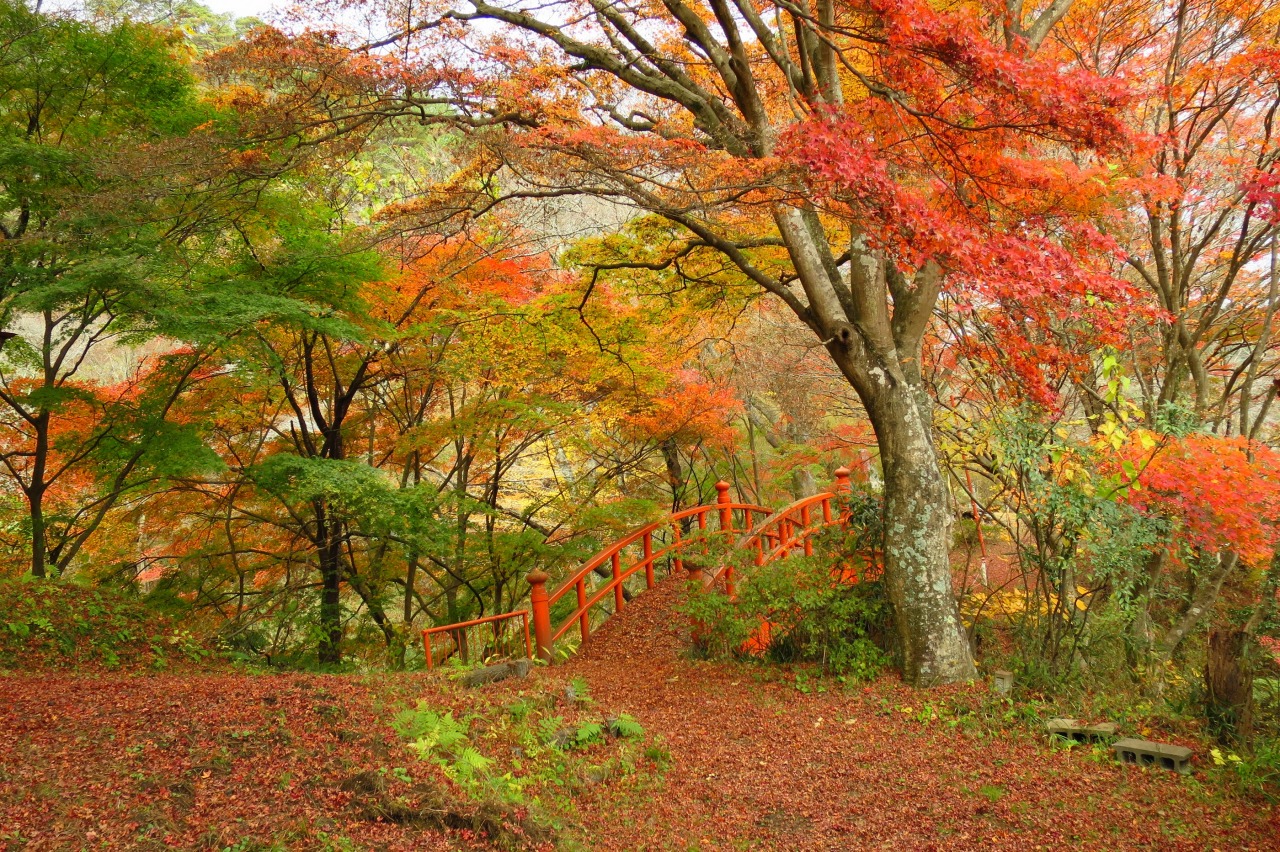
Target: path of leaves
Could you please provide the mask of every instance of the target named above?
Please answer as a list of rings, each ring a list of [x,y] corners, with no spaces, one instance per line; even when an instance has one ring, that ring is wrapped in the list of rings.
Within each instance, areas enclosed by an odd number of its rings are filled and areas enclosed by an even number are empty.
[[[1032,736],[966,736],[940,718],[929,722],[927,705],[975,706],[983,700],[977,688],[916,692],[886,678],[864,691],[804,695],[792,682],[764,680],[761,667],[687,660],[688,630],[668,614],[683,589],[671,581],[638,598],[622,616],[605,623],[563,673],[585,677],[600,703],[628,710],[651,732],[662,735],[672,757],[664,792],[651,801],[612,801],[602,798],[583,806],[603,848],[952,849],[1280,849],[1280,821],[1274,811],[1241,801],[1207,801],[1198,782],[1168,773],[1126,769],[1077,751],[1052,751]]]

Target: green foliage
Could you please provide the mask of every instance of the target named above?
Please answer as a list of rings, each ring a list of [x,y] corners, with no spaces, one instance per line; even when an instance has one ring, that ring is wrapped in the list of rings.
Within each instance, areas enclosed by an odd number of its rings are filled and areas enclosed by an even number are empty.
[[[403,711],[396,716],[392,724],[394,730],[403,737],[412,741],[410,747],[418,753],[421,758],[426,759],[442,754],[451,755],[467,740],[466,727],[453,718],[452,712],[440,714],[421,701],[416,708]]]
[[[635,739],[643,737],[645,733],[643,726],[639,722],[629,715],[624,713],[612,718],[608,722],[609,728],[614,735],[622,738]]]
[[[706,650],[719,655],[740,654],[745,643],[762,635],[762,626],[768,623],[767,655],[779,662],[818,662],[827,672],[857,681],[873,679],[890,663],[891,611],[882,581],[840,582],[827,558],[793,558],[762,567],[743,566],[738,569],[736,602],[717,591],[691,594],[681,607],[699,626],[699,636]]]
[[[579,725],[576,730],[574,738],[574,745],[578,747],[583,747],[599,741],[604,738],[604,727],[601,723],[593,721],[588,721]]]
[[[435,534],[439,529],[434,509],[438,492],[430,486],[399,488],[383,473],[364,462],[322,458],[306,458],[286,453],[271,456],[249,471],[253,481],[261,488],[292,504],[302,505],[322,500],[334,511],[368,534],[414,544],[424,551],[430,551],[438,543]]]
[[[435,765],[479,802],[493,797],[509,806],[522,807],[552,801],[562,807],[572,805],[570,794],[619,770],[626,774],[636,771],[637,757],[656,747],[645,743],[645,729],[632,717],[625,714],[603,718],[584,715],[570,721],[550,710],[546,702],[522,698],[503,707],[480,707],[464,720],[455,720],[451,712],[439,712],[423,702],[396,715],[392,725],[418,757]]]
[[[1241,754],[1216,748],[1210,750],[1211,763],[1229,779],[1230,783],[1244,794],[1261,796],[1273,803],[1280,802],[1280,739],[1266,738],[1257,742],[1251,750]]]
[[[1167,533],[1165,526],[1119,499],[1132,484],[1133,469],[1107,476],[1096,472],[1103,468],[1097,449],[1073,439],[1069,431],[1030,406],[1003,413],[993,421],[990,443],[996,466],[1019,496],[1021,527],[1029,533],[1016,541],[1023,569],[1044,580],[1024,595],[1012,615],[1016,659],[1012,663],[1024,680],[1044,689],[1055,690],[1079,673],[1076,656],[1093,641],[1095,650],[1102,649],[1104,637],[1126,635],[1099,624],[1098,632],[1091,629],[1105,600],[1122,622],[1130,620],[1140,597],[1145,564]],[[1110,422],[1112,434],[1121,435],[1120,421]]]
[[[575,676],[570,681],[566,688],[566,694],[570,696],[574,702],[586,704],[592,702],[589,685],[583,677],[579,676]]]

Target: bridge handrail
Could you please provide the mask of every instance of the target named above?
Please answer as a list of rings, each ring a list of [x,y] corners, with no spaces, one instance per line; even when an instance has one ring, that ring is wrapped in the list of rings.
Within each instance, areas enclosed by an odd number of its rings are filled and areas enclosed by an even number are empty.
[[[710,531],[711,535],[730,535],[735,532],[733,518],[735,512],[742,512],[744,528],[754,527],[753,515],[768,516],[773,513],[769,508],[752,504],[733,502],[729,496],[730,483],[716,482],[717,498],[716,504],[693,507],[672,514],[665,519],[648,524],[606,547],[586,562],[550,594],[545,591],[545,584],[549,578],[544,572],[535,571],[526,578],[530,584],[530,602],[533,613],[535,642],[540,657],[550,660],[552,645],[577,622],[582,641],[590,637],[590,610],[613,592],[615,613],[625,606],[624,582],[641,569],[645,569],[646,589],[654,586],[654,564],[662,557],[673,554],[676,571],[683,569],[683,561],[678,554],[690,543],[707,541],[703,534],[708,533],[708,516],[715,512],[720,528]],[[571,590],[575,590],[577,607],[556,627],[550,621],[550,607]],[[612,575],[608,582],[588,595],[585,579],[607,562],[611,563]],[[668,526],[672,527],[675,541],[658,551],[653,550],[653,532]],[[639,560],[623,569],[622,551],[638,542],[642,543],[643,553]],[[696,518],[699,537],[683,538],[681,522],[691,518]]]
[[[798,546],[802,546],[807,557],[813,554],[811,537],[824,528],[838,524],[843,520],[834,513],[833,504],[839,495],[850,490],[849,469],[842,467],[835,471],[836,482],[833,489],[800,499],[770,515],[757,526],[746,531],[734,545],[737,550],[756,549],[755,565],[759,566],[767,564],[788,554]],[[703,586],[708,588],[723,580],[729,594],[733,595],[733,564],[728,560],[711,571],[703,574]],[[811,509],[821,507],[822,522],[815,525]],[[773,549],[766,550],[766,541]]]
[[[432,647],[432,639],[434,635],[446,633],[452,634],[465,629],[486,624],[494,624],[495,636],[499,629],[497,625],[501,622],[518,618],[522,620],[524,642],[527,655],[532,656],[532,647],[529,624],[529,609],[522,609],[513,611],[469,620],[452,624],[427,628],[422,631],[426,668],[431,671],[434,661],[434,655]]]
[[[537,657],[551,662],[553,644],[577,622],[584,642],[590,635],[590,610],[613,593],[615,614],[624,607],[624,582],[643,568],[648,589],[654,586],[654,564],[669,555],[677,572],[688,567],[692,579],[700,579],[708,587],[724,578],[729,594],[733,594],[733,566],[727,559],[710,572],[695,564],[685,565],[680,553],[690,544],[699,543],[705,546],[709,535],[727,536],[741,532],[734,547],[756,547],[758,566],[770,562],[803,545],[806,555],[812,555],[811,537],[819,530],[842,520],[834,516],[833,502],[840,493],[849,489],[849,471],[843,467],[837,469],[835,488],[800,500],[776,512],[766,507],[731,501],[729,482],[716,482],[717,503],[685,509],[643,526],[597,552],[549,594],[545,586],[551,577],[539,569],[525,577],[530,586],[529,601]],[[550,607],[567,595],[571,588],[575,591],[577,606],[558,627],[552,627]],[[585,579],[607,563],[612,567],[610,580],[588,596]],[[675,540],[655,552],[653,533],[670,526]],[[623,551],[639,542],[643,555],[631,564],[623,568]],[[429,651],[429,635],[456,629],[463,625],[441,625],[422,632]],[[696,519],[698,535],[685,538],[681,526],[689,519]],[[494,615],[464,624],[503,620],[517,616],[524,611]],[[718,529],[708,530],[708,517],[714,513],[719,519]],[[812,508],[821,506],[822,523],[814,525]],[[744,529],[734,529],[734,512],[741,512]],[[765,516],[757,524],[753,516]]]
[[[727,510],[745,512],[747,529],[751,529],[751,514],[767,516],[773,515],[773,510],[758,505],[741,503],[719,503],[689,508],[672,514],[665,519],[653,522],[635,531],[598,552],[586,562],[548,596],[549,603],[554,604],[579,582],[626,548],[648,537],[660,529],[670,526],[676,528],[676,541],[659,551],[647,555],[627,571],[643,566],[647,562],[656,562],[661,557],[697,539],[683,540],[678,523],[687,518],[698,518],[700,531],[706,530],[706,516],[714,511]],[[736,531],[731,528],[724,530],[717,530],[712,533],[728,533]]]

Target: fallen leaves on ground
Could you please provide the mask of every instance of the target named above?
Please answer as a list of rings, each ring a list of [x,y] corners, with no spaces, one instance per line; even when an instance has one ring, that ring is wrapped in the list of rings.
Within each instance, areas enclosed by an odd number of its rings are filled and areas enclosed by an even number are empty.
[[[442,674],[342,676],[213,674],[165,675],[22,673],[0,677],[0,839],[13,848],[287,848],[466,849],[487,845],[481,833],[402,817],[426,812],[448,786],[431,764],[415,761],[389,726],[394,713],[420,699],[457,713],[496,712],[507,700],[543,697],[563,705],[566,684],[579,677],[589,684],[594,712],[629,713],[646,729],[665,772],[566,787],[577,800],[565,822],[566,838],[593,849],[1053,849],[1280,849],[1280,821],[1272,808],[1219,793],[1200,767],[1193,777],[1123,767],[1079,749],[1055,750],[1028,732],[967,732],[949,723],[958,708],[979,707],[986,697],[978,686],[916,692],[887,677],[866,687],[822,692],[776,668],[688,659],[688,628],[672,608],[683,587],[677,579],[639,597],[619,616],[604,624],[570,663],[470,692],[449,684]]]

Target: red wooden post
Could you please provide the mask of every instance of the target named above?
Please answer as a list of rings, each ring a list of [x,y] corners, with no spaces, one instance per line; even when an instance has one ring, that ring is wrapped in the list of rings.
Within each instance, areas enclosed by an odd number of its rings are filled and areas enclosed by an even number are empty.
[[[683,564],[687,569],[690,582],[696,580],[702,583],[703,575],[703,570],[700,564],[696,561],[685,561]]]
[[[552,632],[550,618],[550,606],[545,586],[550,576],[541,570],[535,570],[525,577],[531,588],[530,595],[530,602],[533,614],[534,630],[538,658],[548,663],[552,662]]]
[[[851,493],[850,474],[850,470],[842,465],[835,472],[835,483],[834,488],[837,498]],[[849,512],[842,510],[841,517],[841,524],[847,523],[849,518]]]
[[[682,531],[679,521],[672,524],[674,539],[673,549],[674,557],[673,561],[676,572],[683,570],[685,566],[682,558],[680,554],[682,546]]]
[[[584,580],[579,579],[575,586],[576,596],[579,613],[579,622],[581,639],[584,643],[589,637],[589,614],[586,608],[586,590]]]
[[[801,519],[802,531],[807,531],[811,522],[810,508],[806,505],[801,508]],[[804,541],[804,556],[813,556],[812,537],[805,534]]]
[[[615,613],[620,612],[624,604],[624,596],[621,578],[621,557],[619,552],[615,552],[611,559],[612,574],[614,587],[615,607]]]
[[[728,482],[721,480],[714,485],[718,493],[717,498],[717,503],[720,507],[719,511],[721,531],[730,532],[733,530],[732,514],[732,509],[726,507],[733,502],[728,494],[731,487]]]
[[[732,502],[729,492],[731,487],[728,482],[721,480],[714,485],[718,493],[716,502],[719,507],[720,527],[722,532],[733,532],[732,508],[728,508]],[[725,567],[724,575],[726,584],[726,591],[731,599],[734,595],[733,572],[732,563]]]
[[[652,533],[646,532],[643,537],[643,556],[645,564],[646,581],[648,589],[652,589],[654,585],[653,550],[652,543]]]

